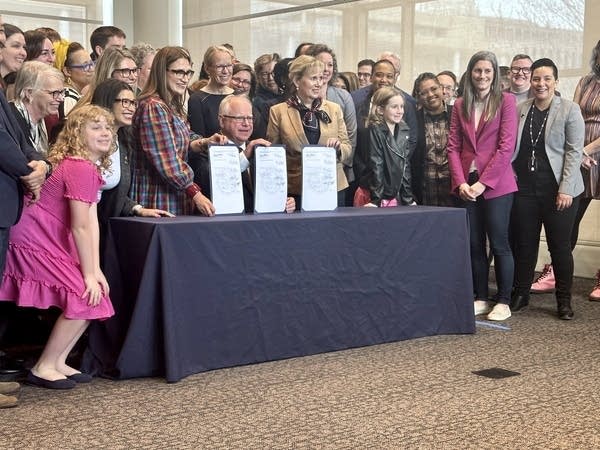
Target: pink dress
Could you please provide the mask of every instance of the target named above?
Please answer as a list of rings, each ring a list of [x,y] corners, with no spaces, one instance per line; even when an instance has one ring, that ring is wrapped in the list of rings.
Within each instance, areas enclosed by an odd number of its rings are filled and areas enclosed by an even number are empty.
[[[55,169],[53,173],[44,184],[38,202],[31,206],[25,207],[20,221],[10,229],[9,246],[6,258],[6,266],[0,287],[0,300],[13,300],[20,306],[46,309],[53,306],[60,308],[68,319],[105,319],[115,314],[109,296],[104,296],[98,306],[92,307],[81,296],[85,289],[84,281],[80,268],[78,252],[71,232],[69,199],[73,199],[91,204],[97,202],[98,194],[102,179],[93,163],[88,160],[67,157]]]

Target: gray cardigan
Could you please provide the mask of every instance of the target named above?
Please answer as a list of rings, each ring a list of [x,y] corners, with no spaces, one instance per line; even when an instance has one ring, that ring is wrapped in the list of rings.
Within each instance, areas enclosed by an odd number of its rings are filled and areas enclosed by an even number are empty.
[[[585,129],[584,121],[578,104],[556,95],[552,98],[544,136],[545,140],[545,149],[553,172],[559,186],[558,192],[575,197],[584,191],[583,179],[580,169],[583,153]],[[518,135],[515,152],[512,158],[513,163],[519,154],[521,139],[527,116],[534,99],[529,99],[518,104],[519,121]]]

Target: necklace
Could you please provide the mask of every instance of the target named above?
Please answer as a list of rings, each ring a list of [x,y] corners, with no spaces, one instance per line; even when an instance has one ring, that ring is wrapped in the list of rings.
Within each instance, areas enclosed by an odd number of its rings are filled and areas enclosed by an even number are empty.
[[[550,107],[546,110],[545,115],[537,135],[534,142],[533,136],[533,132],[534,110],[535,106],[533,103],[530,109],[531,113],[529,126],[530,140],[532,152],[529,162],[529,172],[535,172],[537,167],[537,163],[535,154],[535,150],[540,138],[543,131],[544,131],[546,122],[549,115]]]

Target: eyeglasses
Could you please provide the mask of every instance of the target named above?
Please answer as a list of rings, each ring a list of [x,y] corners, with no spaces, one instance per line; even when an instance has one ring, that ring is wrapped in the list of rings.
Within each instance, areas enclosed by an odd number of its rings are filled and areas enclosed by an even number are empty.
[[[358,72],[357,74],[358,78],[369,78],[371,77],[371,73],[364,73]]]
[[[114,103],[120,102],[123,108],[128,108],[133,107],[133,109],[137,108],[138,104],[139,103],[135,100],[126,98],[115,98]]]
[[[191,70],[187,70],[175,69],[166,69],[170,72],[174,74],[177,78],[182,79],[185,77],[192,78],[195,72],[196,71]]]
[[[233,77],[230,79],[234,82],[243,86],[249,86],[251,85],[251,81],[242,79],[237,77]]]
[[[531,68],[529,67],[511,67],[510,70],[512,74],[517,75],[521,72],[525,75],[529,74],[531,72]]]
[[[440,87],[444,90],[442,91],[452,92],[456,92],[456,87],[455,87],[451,85],[440,85]]]
[[[139,71],[139,68],[135,67],[137,68],[127,68],[117,69],[113,70],[111,77],[112,76],[114,76],[117,72],[122,77],[126,77],[137,76]]]
[[[80,69],[85,71],[89,71],[93,70],[95,66],[95,62],[94,61],[90,61],[82,64],[75,64],[69,65],[66,67],[73,69]]]
[[[212,66],[219,71],[228,71],[232,70],[233,66],[233,64],[228,64],[224,65],[218,65]]]
[[[57,90],[52,91],[44,89],[39,89],[42,91],[47,93],[51,95],[54,100],[62,100],[66,94],[66,90],[65,89]]]
[[[274,72],[261,72],[259,75],[263,78],[268,78],[266,79],[273,77],[274,79]]]
[[[232,120],[236,123],[240,124],[246,121],[248,122],[252,122],[253,120],[253,116],[239,116],[225,115],[221,115],[221,117],[227,118]]]

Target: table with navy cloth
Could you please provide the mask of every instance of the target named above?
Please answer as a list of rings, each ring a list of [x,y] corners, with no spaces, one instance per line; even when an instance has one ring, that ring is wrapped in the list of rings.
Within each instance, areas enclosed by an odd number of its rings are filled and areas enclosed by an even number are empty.
[[[473,296],[465,209],[425,207],[392,208],[340,208],[336,211],[206,217],[148,218],[111,218],[109,239],[104,263],[116,315],[105,321],[97,321],[91,324],[82,368],[88,372],[117,379],[159,376],[172,383],[194,373],[227,367],[300,356],[433,335],[474,333]]]

